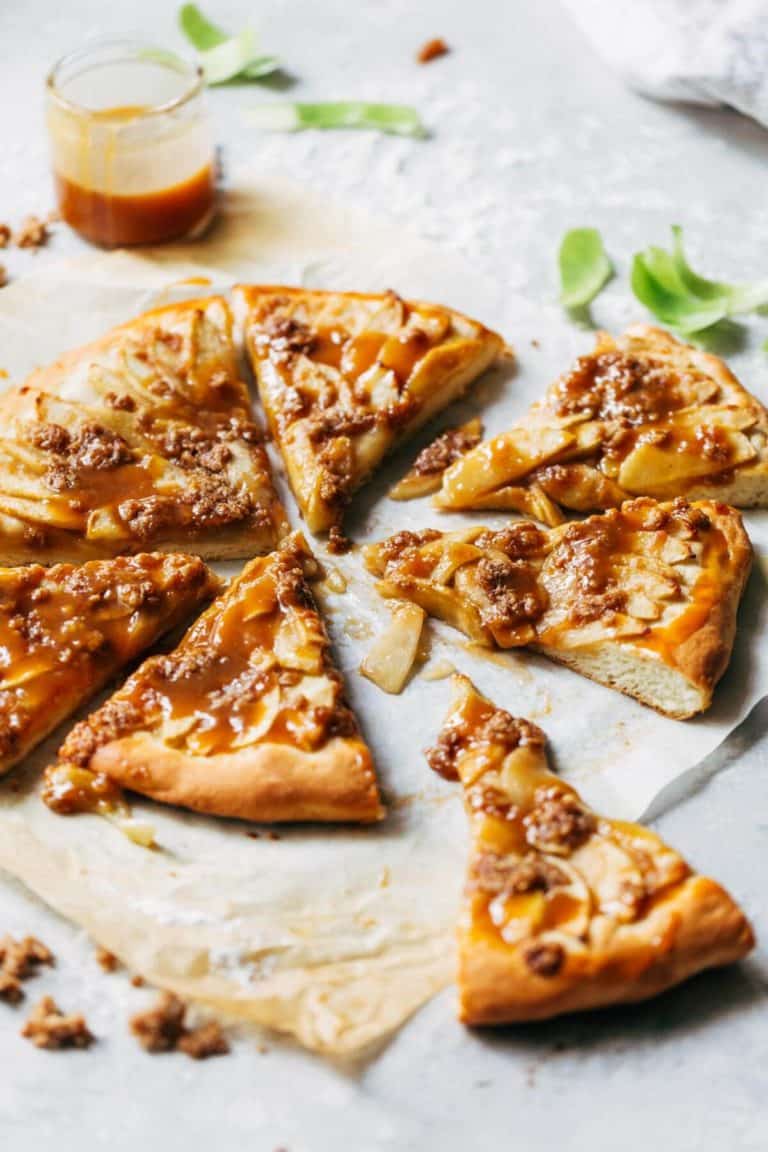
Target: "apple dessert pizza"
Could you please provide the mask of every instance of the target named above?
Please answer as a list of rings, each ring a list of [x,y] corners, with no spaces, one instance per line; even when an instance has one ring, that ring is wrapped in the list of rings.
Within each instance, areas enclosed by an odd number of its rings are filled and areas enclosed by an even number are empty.
[[[366,567],[379,578],[381,594],[410,601],[466,633],[477,644],[509,648],[525,645],[601,683],[619,690],[674,718],[687,718],[709,707],[714,687],[729,663],[735,633],[737,610],[751,564],[751,547],[738,511],[713,501],[659,503],[644,497],[592,517],[545,530],[525,520],[496,530],[478,527],[456,532],[404,531],[364,549]]]
[[[443,306],[403,300],[392,291],[379,295],[309,291],[294,288],[245,286],[235,290],[244,314],[247,347],[271,430],[281,452],[291,485],[309,529],[315,533],[337,528],[350,495],[368,478],[386,454],[457,397],[498,357],[504,345],[500,337],[480,324]]]
[[[47,569],[39,564],[0,570],[0,775],[6,772],[109,680],[117,670],[140,655],[164,633],[185,622],[193,610],[217,591],[219,582],[200,559],[185,555],[142,554],[130,557],[88,562],[79,567],[62,563]]]
[[[284,514],[274,493],[259,429],[250,420],[248,390],[238,375],[230,311],[224,300],[215,297],[152,311],[33,374],[26,384],[0,397],[0,562],[80,560],[149,550],[173,551],[190,549],[207,558],[249,557],[274,548],[284,527]]]
[[[490,508],[516,510],[553,526],[563,521],[562,508],[585,513],[617,506],[630,497],[714,499],[742,508],[768,505],[768,411],[739,384],[722,360],[682,343],[661,329],[636,324],[616,340],[602,332],[593,352],[578,359],[572,369],[564,374],[512,429],[483,443],[446,470],[436,504],[443,509]]]
[[[208,608],[170,654],[150,657],[100,709],[73,729],[46,775],[44,799],[59,812],[81,810],[83,794],[100,795],[112,783],[156,800],[210,814],[256,821],[376,821],[383,813],[371,756],[345,699],[341,677],[331,662],[328,640],[304,576],[315,565],[301,537],[293,536],[277,552],[249,563],[227,591]]]
[[[654,833],[635,824],[607,819],[590,810],[574,789],[548,770],[544,733],[534,723],[514,718],[479,695],[464,678],[458,678],[460,690],[435,746],[426,755],[437,772],[462,782],[471,838],[468,875],[458,934],[459,954],[458,981],[460,1019],[471,1025],[484,1025],[540,1019],[574,1011],[646,999],[705,969],[734,962],[749,953],[755,941],[748,920],[727,892],[714,881],[695,872]]]

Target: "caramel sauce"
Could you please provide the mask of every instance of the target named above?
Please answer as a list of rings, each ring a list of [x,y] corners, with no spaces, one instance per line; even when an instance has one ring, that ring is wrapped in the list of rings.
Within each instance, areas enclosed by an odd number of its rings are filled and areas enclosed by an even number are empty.
[[[125,195],[88,188],[54,171],[54,178],[60,212],[68,224],[92,242],[103,247],[130,246],[159,243],[186,235],[202,224],[212,211],[215,197],[215,177],[212,165],[207,165],[192,177],[175,185],[139,195]]]
[[[305,672],[313,676],[327,676],[326,640],[315,611],[298,603],[286,603],[277,578],[277,562],[271,558],[253,563],[227,595],[204,614],[171,656],[147,662],[128,682],[121,694],[144,716],[150,707],[153,719],[162,725],[191,719],[191,725],[181,725],[178,737],[168,735],[172,743],[177,739],[200,755],[227,751],[239,737],[248,742],[248,732],[258,729],[260,739],[311,749],[324,739],[324,726],[313,715],[312,705],[298,692],[287,699],[285,677],[291,685],[300,683]],[[287,627],[297,640],[286,657],[279,646]],[[289,670],[280,665],[280,656],[288,660]]]

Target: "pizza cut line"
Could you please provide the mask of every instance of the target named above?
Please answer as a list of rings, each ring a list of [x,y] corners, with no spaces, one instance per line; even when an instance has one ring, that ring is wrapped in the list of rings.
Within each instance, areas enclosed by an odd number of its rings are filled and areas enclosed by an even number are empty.
[[[325,532],[339,525],[349,499],[394,448],[455,399],[498,358],[504,346],[500,336],[459,313],[437,305],[404,300],[392,291],[377,295],[312,291],[281,287],[241,286],[234,293],[244,317],[246,344],[264,409],[306,524],[312,532]]]
[[[102,707],[74,728],[61,747],[57,762],[47,770],[43,797],[53,809],[65,813],[81,810],[116,785],[159,801],[214,815],[261,822],[326,821],[373,822],[383,816],[373,761],[345,698],[342,679],[331,661],[328,639],[305,578],[316,566],[300,536],[293,535],[278,552],[254,560],[192,626],[172,653],[150,657]]]
[[[435,746],[426,753],[433,769],[462,783],[471,839],[468,873],[458,932],[459,1019],[473,1026],[527,1021],[651,997],[703,970],[740,960],[755,945],[752,928],[739,907],[719,884],[695,872],[653,832],[636,824],[607,819],[589,809],[574,789],[548,770],[545,736],[537,726],[501,710],[479,695],[464,677],[457,677],[459,691]]]
[[[385,596],[408,600],[460,630],[478,644],[508,648],[526,646],[600,683],[619,690],[669,716],[684,719],[710,706],[714,688],[728,665],[733,645],[738,605],[751,567],[751,547],[738,511],[712,501],[659,503],[639,498],[600,515],[546,530],[524,520],[495,531],[480,526],[448,534],[436,531],[402,532],[364,549],[366,568],[379,578],[378,590]]]
[[[273,489],[260,429],[251,421],[248,391],[238,374],[230,311],[225,300],[215,297],[162,308],[144,315],[31,375],[26,384],[0,397],[0,563],[75,561],[150,550],[173,551],[191,550],[209,559],[248,557],[274,548],[285,528],[285,516]]]
[[[141,554],[133,557],[87,562],[79,567],[63,564],[47,568],[37,565],[0,569],[0,776],[21,760],[59,724],[104,685],[116,671],[140,655],[164,633],[185,622],[197,607],[216,593],[220,581],[199,558],[183,555]]]
[[[553,526],[564,520],[563,510],[591,512],[614,507],[631,497],[711,499],[746,508],[768,505],[768,411],[743,388],[722,360],[682,343],[661,329],[640,324],[631,327],[617,339],[601,332],[594,351],[578,359],[512,429],[480,444],[446,471],[435,504],[442,509],[512,509]]]

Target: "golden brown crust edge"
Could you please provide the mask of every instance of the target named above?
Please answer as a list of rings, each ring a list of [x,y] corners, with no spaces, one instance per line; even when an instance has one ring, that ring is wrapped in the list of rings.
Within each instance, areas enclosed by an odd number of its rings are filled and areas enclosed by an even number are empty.
[[[196,757],[170,747],[148,733],[135,733],[97,748],[89,764],[90,770],[107,774],[115,783],[166,804],[187,808],[206,814],[264,823],[303,821],[372,823],[384,816],[370,752],[360,738],[333,737],[320,751],[305,752],[285,744],[265,743],[231,753]]]
[[[695,631],[675,649],[674,666],[664,661],[700,694],[698,706],[685,710],[664,707],[662,703],[618,683],[607,683],[580,665],[578,649],[562,652],[544,645],[531,644],[530,648],[552,660],[574,669],[587,678],[621,692],[673,719],[688,719],[708,709],[711,705],[715,686],[727,669],[731,656],[736,633],[738,609],[751,569],[753,550],[741,517],[735,509],[712,502],[702,501],[712,522],[725,537],[730,563],[728,577],[722,587],[722,595],[709,609],[706,617]],[[629,649],[634,648],[633,657],[656,664],[655,657],[629,641],[623,645]]]
[[[464,926],[459,930],[459,1017],[465,1024],[478,1025],[523,1022],[620,1003],[631,1003],[655,996],[701,971],[740,960],[753,948],[754,938],[750,923],[728,893],[710,878],[694,875],[684,881],[673,897],[662,903],[648,919],[632,926],[603,953],[591,953],[574,969],[571,955],[557,976],[538,976],[526,966],[521,949],[472,937]],[[643,964],[640,958],[645,947],[648,960]]]
[[[202,310],[206,312],[215,306],[222,310],[224,322],[223,331],[231,342],[233,329],[233,318],[231,309],[226,299],[218,294],[157,307],[141,313],[136,317],[110,329],[99,337],[64,353],[51,363],[33,371],[22,386],[49,391],[50,380],[57,380],[61,373],[67,372],[89,355],[97,355],[112,346],[122,335],[139,332],[145,327],[165,318],[181,317],[188,313]]]

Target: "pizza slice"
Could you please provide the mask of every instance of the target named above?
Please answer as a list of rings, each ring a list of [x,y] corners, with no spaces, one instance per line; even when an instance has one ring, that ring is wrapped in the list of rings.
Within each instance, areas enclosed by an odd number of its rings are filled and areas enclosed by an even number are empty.
[[[5,773],[124,666],[151,646],[162,634],[185,622],[195,608],[217,591],[218,580],[199,558],[183,555],[144,554],[88,563],[78,567],[62,564],[47,569],[39,564],[0,570],[0,774]]]
[[[337,526],[352,493],[370,476],[386,454],[464,392],[470,383],[494,362],[504,347],[500,337],[469,318],[441,306],[403,300],[392,291],[379,295],[309,291],[295,288],[244,286],[235,291],[245,316],[246,343],[271,431],[281,451],[292,488],[310,531],[323,532]]]
[[[376,821],[383,814],[372,759],[344,697],[342,678],[331,662],[328,640],[304,576],[314,566],[301,537],[294,536],[277,552],[249,563],[227,591],[197,620],[172,654],[149,658],[101,708],[74,728],[60,749],[57,763],[48,770],[44,797],[59,811],[79,810],[89,774],[160,801],[206,813],[255,821]]]
[[[460,689],[435,746],[426,753],[432,767],[446,777],[461,780],[471,834],[470,863],[458,935],[460,1019],[471,1026],[542,1019],[574,1011],[647,999],[705,969],[734,962],[750,952],[755,940],[747,919],[728,893],[712,880],[693,871],[680,856],[651,831],[635,824],[607,819],[590,810],[571,786],[549,771],[544,732],[527,720],[517,719],[480,696],[463,677]]]
[[[274,548],[284,527],[284,514],[274,493],[260,430],[250,420],[248,391],[238,374],[229,308],[223,300],[212,297],[150,312],[33,374],[25,385],[0,396],[0,562],[79,560],[155,549],[163,551],[191,550],[207,558],[248,557]]]
[[[636,324],[617,339],[601,333],[593,352],[578,359],[572,369],[559,378],[518,424],[462,457],[446,472],[435,504],[444,509],[489,508],[516,510],[554,526],[563,520],[562,508],[585,513],[617,506],[630,497],[714,499],[742,508],[768,505],[768,411],[738,383],[723,360],[684,344],[660,329]]]
[[[466,633],[477,644],[510,648],[524,645],[595,680],[625,693],[669,716],[683,719],[709,708],[715,686],[728,665],[735,635],[737,608],[750,570],[751,547],[738,511],[711,501],[658,503],[648,498],[625,502],[621,508],[546,530],[524,520],[494,531],[480,526],[451,533],[405,531],[364,549],[366,567],[379,578],[382,595],[408,600]]]

